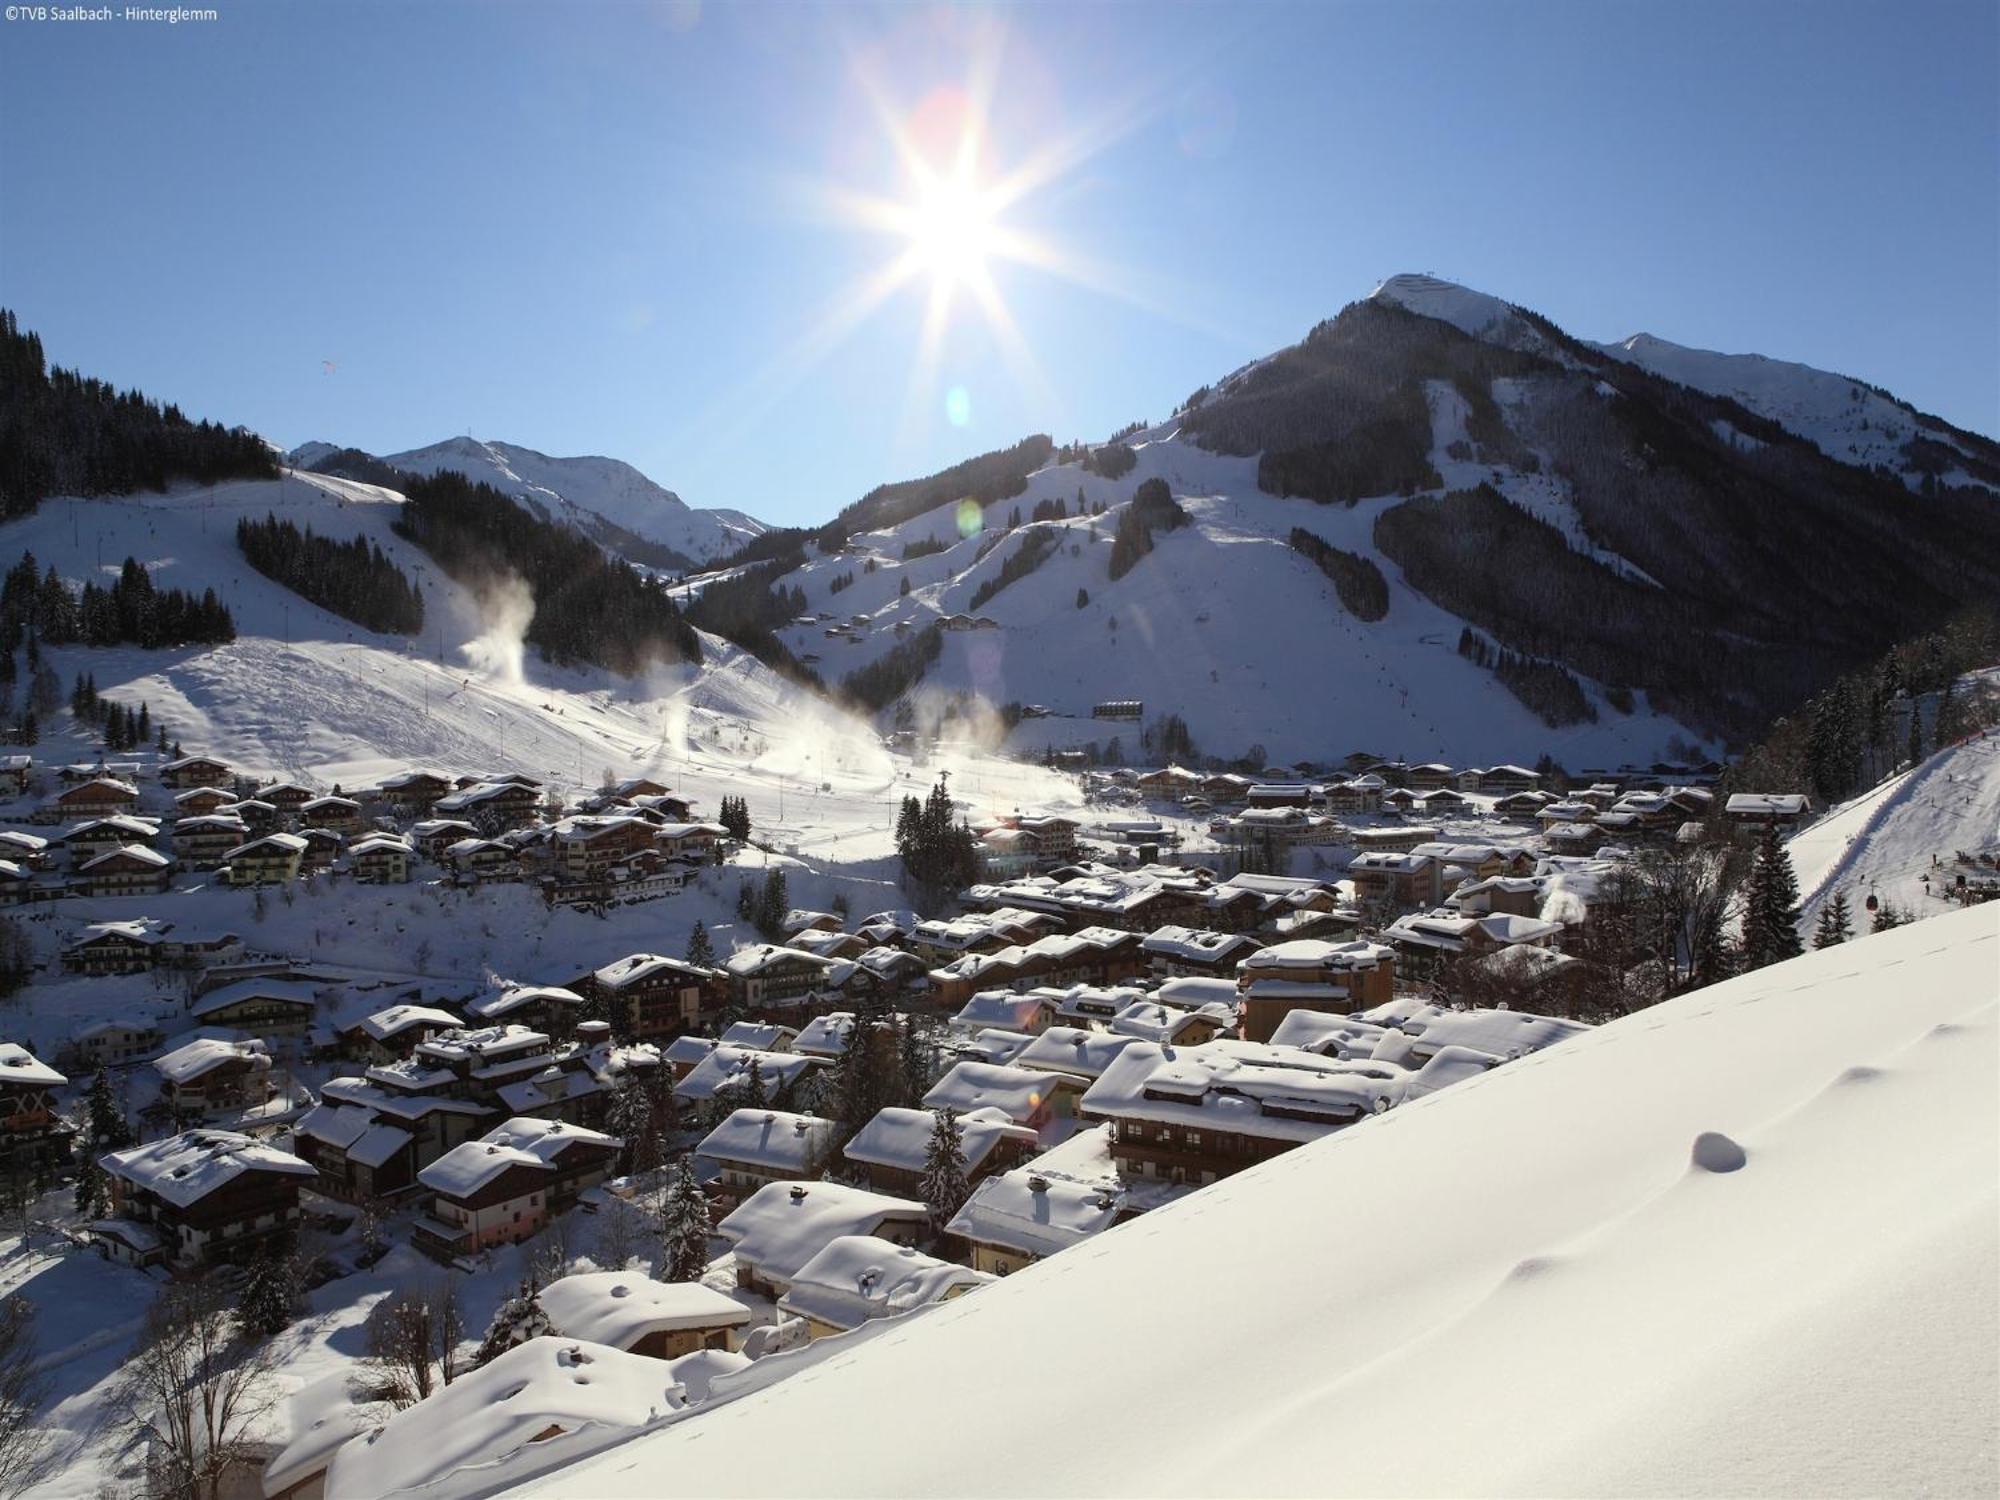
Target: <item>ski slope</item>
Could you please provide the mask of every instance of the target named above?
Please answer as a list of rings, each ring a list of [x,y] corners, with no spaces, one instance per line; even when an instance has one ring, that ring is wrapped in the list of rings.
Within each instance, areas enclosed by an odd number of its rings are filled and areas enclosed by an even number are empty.
[[[1833,809],[1787,842],[1800,890],[1801,932],[1809,936],[1822,906],[1838,891],[1846,891],[1853,922],[1865,926],[1864,903],[1871,895],[1919,918],[1947,909],[1924,882],[1927,875],[1942,886],[1956,852],[1984,852],[2000,846],[2000,730],[1991,730],[1931,756],[1910,770]]]
[[[1075,803],[1075,783],[1039,770],[959,751],[919,771],[884,750],[872,728],[794,687],[727,642],[705,636],[703,664],[659,664],[640,677],[549,666],[520,644],[525,622],[513,600],[460,587],[391,529],[402,497],[377,487],[315,474],[289,473],[283,478],[119,499],[57,500],[0,527],[0,555],[9,566],[26,550],[74,584],[93,574],[108,579],[129,555],[142,561],[161,587],[215,588],[236,618],[239,639],[223,647],[164,650],[64,647],[45,652],[66,689],[77,672],[94,673],[100,691],[131,705],[143,701],[189,753],[209,752],[251,772],[354,787],[416,764],[474,772],[526,771],[573,797],[613,777],[652,775],[713,810],[724,791],[747,796],[756,822],[788,839],[872,857],[888,852],[894,798],[929,783],[938,767],[963,771],[961,794],[1001,808]],[[378,635],[321,610],[248,567],[234,541],[236,520],[272,512],[335,537],[369,536],[423,589],[427,620],[420,640]]]
[[[2000,1476],[2000,1141],[1994,1134],[2000,911],[1987,906],[1813,953],[1632,1016],[1267,1163],[867,1340],[800,1377],[677,1421],[519,1492],[607,1500],[664,1493],[771,1495],[1993,1494]],[[478,1474],[431,1493],[482,1494]]]
[[[1136,759],[1139,726],[1092,720],[1092,705],[1110,699],[1142,699],[1147,721],[1170,712],[1186,719],[1199,751],[1235,758],[1263,745],[1266,762],[1330,759],[1354,750],[1455,764],[1532,763],[1545,751],[1571,766],[1663,760],[1670,741],[1701,738],[1639,699],[1629,716],[1610,706],[1600,684],[1584,683],[1598,722],[1550,729],[1488,672],[1457,653],[1463,622],[1410,587],[1373,542],[1374,521],[1402,498],[1388,495],[1346,508],[1275,497],[1258,490],[1255,459],[1207,452],[1166,424],[1132,436],[1137,467],[1114,482],[1070,464],[1052,464],[1030,476],[1024,494],[990,507],[985,518],[997,525],[1017,508],[1026,522],[1038,501],[1063,500],[1069,519],[1026,524],[979,556],[993,532],[962,533],[955,507],[945,505],[894,527],[856,535],[839,555],[816,556],[782,582],[805,591],[808,612],[834,618],[780,632],[831,683],[893,648],[899,623],[912,632],[953,613],[988,617],[1000,628],[946,634],[943,654],[921,685],[931,713],[956,697],[996,708],[1011,701],[1048,706],[1052,716],[1023,721],[1009,742],[1029,752],[1121,738],[1125,756]],[[1388,614],[1373,624],[1350,615],[1319,568],[1287,544],[1294,527],[1375,561],[1389,585]],[[1143,480],[1163,478],[1193,524],[1155,537],[1155,548],[1118,581],[1108,578],[1108,562],[1120,511]],[[1057,533],[1056,550],[1039,568],[975,607],[973,598],[1037,528]],[[1568,503],[1549,480],[1517,476],[1502,489],[1519,506],[1548,515]],[[1463,414],[1442,401],[1433,413],[1438,448],[1450,443]],[[829,625],[859,615],[867,622],[861,640],[826,636]],[[937,538],[948,550],[903,561],[906,546]],[[1078,495],[1111,508],[1095,519],[1074,514]]]

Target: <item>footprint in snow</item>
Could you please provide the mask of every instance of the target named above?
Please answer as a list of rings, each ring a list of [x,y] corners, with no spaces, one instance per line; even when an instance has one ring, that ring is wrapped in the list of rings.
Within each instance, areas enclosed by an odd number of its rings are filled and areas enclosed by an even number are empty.
[[[1742,1146],[1723,1133],[1708,1131],[1698,1135],[1693,1144],[1690,1161],[1694,1169],[1714,1173],[1731,1173],[1747,1165],[1747,1153]]]

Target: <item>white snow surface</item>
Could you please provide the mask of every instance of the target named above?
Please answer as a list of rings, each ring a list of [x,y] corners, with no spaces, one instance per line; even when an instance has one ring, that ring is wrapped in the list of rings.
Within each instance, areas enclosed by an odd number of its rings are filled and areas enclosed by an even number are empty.
[[[818,1365],[811,1380],[780,1384],[665,1427],[534,1485],[536,1496],[650,1496],[669,1474],[676,1492],[751,1495],[1019,1494],[1025,1470],[986,1459],[964,1429],[965,1383],[939,1372],[975,1372],[982,1433],[1031,1433],[1047,1426],[1051,1349],[1074,1351],[1060,1377],[1066,1408],[1091,1413],[1084,1435],[1033,1449],[1033,1490],[1050,1495],[1597,1494],[1991,1494],[2000,1483],[2000,1142],[1995,1133],[2000,910],[1988,905],[1812,953],[1643,1012],[1406,1105],[1148,1214]],[[1133,1370],[1199,1372],[1201,1439],[1179,1441],[1130,1385]],[[1228,1286],[1227,1316],[1189,1315],[1186,1288]],[[884,1445],[871,1415],[896,1412],[899,1440]]]
[[[736,509],[695,509],[626,462],[601,456],[555,457],[506,442],[460,437],[385,457],[384,461],[409,473],[428,474],[451,468],[509,494],[546,519],[588,526],[588,516],[600,517],[629,532],[667,546],[701,563],[726,557],[769,527]]]
[[[980,555],[993,530],[962,536],[951,504],[852,539],[841,553],[812,557],[782,582],[803,591],[812,623],[792,622],[779,635],[832,684],[929,624],[955,614],[988,617],[998,628],[949,632],[915,695],[920,724],[960,694],[994,710],[1011,701],[1048,707],[1048,716],[1023,719],[1008,735],[1008,746],[1033,753],[1117,738],[1133,759],[1142,725],[1092,719],[1095,703],[1141,699],[1146,725],[1168,712],[1183,716],[1201,752],[1237,756],[1260,744],[1271,763],[1327,758],[1360,747],[1412,761],[1533,763],[1545,750],[1567,764],[1644,764],[1664,758],[1670,739],[1701,737],[1639,698],[1631,715],[1609,706],[1600,684],[1582,680],[1599,720],[1555,730],[1543,724],[1488,671],[1457,653],[1464,622],[1414,590],[1373,542],[1375,520],[1405,497],[1384,494],[1347,508],[1270,496],[1256,486],[1257,458],[1210,453],[1168,428],[1132,437],[1136,468],[1112,482],[1072,464],[1052,464],[1029,476],[1025,492],[986,511],[988,526],[999,526],[1017,509],[1025,524]],[[1287,544],[1294,527],[1375,562],[1388,584],[1388,613],[1372,624],[1350,615],[1319,568]],[[1107,568],[1120,511],[1143,480],[1162,477],[1192,524],[1156,534],[1154,550],[1115,582]],[[1549,477],[1497,474],[1504,496],[1554,525],[1578,548],[1645,583],[1629,561],[1590,544],[1566,492]],[[973,607],[973,597],[1037,530],[1053,530],[1058,544],[1040,567]],[[1434,409],[1434,446],[1445,447],[1464,420],[1454,404]],[[1064,521],[1032,522],[1035,504],[1059,499],[1071,513]],[[1497,478],[1491,467],[1449,463],[1449,472],[1466,481]],[[903,560],[906,545],[936,539],[950,544],[941,552]],[[1095,520],[1075,514],[1077,494],[1111,508]],[[859,634],[826,634],[858,615],[866,622]]]
[[[239,638],[228,646],[174,650],[62,647],[43,652],[62,681],[87,670],[107,696],[130,705],[143,701],[190,753],[211,753],[252,774],[352,789],[423,764],[481,773],[526,772],[574,797],[614,777],[649,774],[710,809],[724,793],[746,795],[761,830],[842,860],[889,855],[894,798],[934,777],[885,751],[872,728],[783,681],[731,644],[706,636],[701,666],[659,664],[634,679],[595,669],[551,668],[508,632],[507,610],[442,576],[426,554],[391,531],[402,498],[389,490],[315,474],[293,473],[278,481],[247,481],[118,499],[55,500],[0,527],[0,553],[10,564],[26,550],[77,586],[86,576],[108,581],[129,554],[142,561],[161,587],[214,588],[235,617]],[[316,607],[246,565],[233,537],[237,520],[272,512],[333,537],[368,536],[423,590],[427,623],[420,639],[375,634]],[[943,757],[956,791],[990,797],[994,806],[1076,806],[1076,784],[1036,768],[993,761],[963,746]],[[41,760],[69,755],[47,730]]]

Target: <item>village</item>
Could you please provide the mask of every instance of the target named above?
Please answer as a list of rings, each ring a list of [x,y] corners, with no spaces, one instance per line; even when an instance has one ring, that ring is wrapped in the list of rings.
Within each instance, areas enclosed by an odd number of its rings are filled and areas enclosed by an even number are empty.
[[[534,1370],[554,1333],[654,1392],[624,1423],[633,1428],[778,1377],[827,1341],[968,1293],[1287,1151],[1545,1048],[1643,1004],[1630,932],[1661,864],[1743,856],[1808,824],[1816,809],[1797,791],[1718,792],[1719,766],[1661,766],[1569,778],[1519,766],[1410,765],[1372,755],[1248,773],[1081,768],[1071,808],[986,813],[937,786],[977,851],[978,879],[873,913],[793,904],[787,886],[809,870],[762,847],[745,799],[724,795],[713,819],[655,778],[612,779],[575,803],[531,777],[412,768],[364,788],[256,778],[218,756],[161,752],[65,765],[5,762],[0,899],[57,943],[12,1002],[33,1028],[0,1047],[0,1185],[22,1234],[140,1289],[220,1285],[271,1308],[269,1334],[375,1274],[366,1355],[228,1438],[240,1483],[273,1498],[379,1494],[390,1463],[404,1484],[472,1465],[556,1461],[562,1434],[626,1420],[576,1416]],[[535,910],[645,919],[673,951],[576,951],[509,979],[447,958],[396,974],[333,943],[287,952],[266,933],[266,914],[343,892],[344,908],[427,886],[463,903],[507,898],[510,923]],[[531,1391],[469,1451],[430,1449],[422,1435],[459,1406],[486,1410],[495,1381]],[[1939,899],[1985,900],[2000,881],[1993,850],[1939,862]],[[382,1329],[399,1314],[445,1331],[398,1357]],[[423,1371],[386,1397],[359,1374],[400,1360]],[[736,920],[674,922],[677,900],[726,912],[733,888]],[[203,920],[204,901],[240,914],[247,891],[250,921]]]

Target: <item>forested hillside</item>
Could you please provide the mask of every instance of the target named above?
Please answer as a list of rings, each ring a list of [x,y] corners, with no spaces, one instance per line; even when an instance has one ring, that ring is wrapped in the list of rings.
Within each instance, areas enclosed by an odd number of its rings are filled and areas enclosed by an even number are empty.
[[[637,672],[653,661],[701,661],[699,637],[674,604],[667,586],[610,557],[578,531],[534,518],[499,491],[449,470],[410,480],[396,531],[429,553],[452,578],[475,589],[501,587],[511,578],[526,583],[534,604],[524,639],[555,664],[597,664],[622,673]]]
[[[268,446],[254,434],[207,421],[191,422],[174,406],[47,363],[38,334],[20,331],[14,312],[0,308],[0,519],[25,514],[50,495],[99,496],[161,489],[177,479],[209,484],[230,478],[276,476],[277,464]]]

